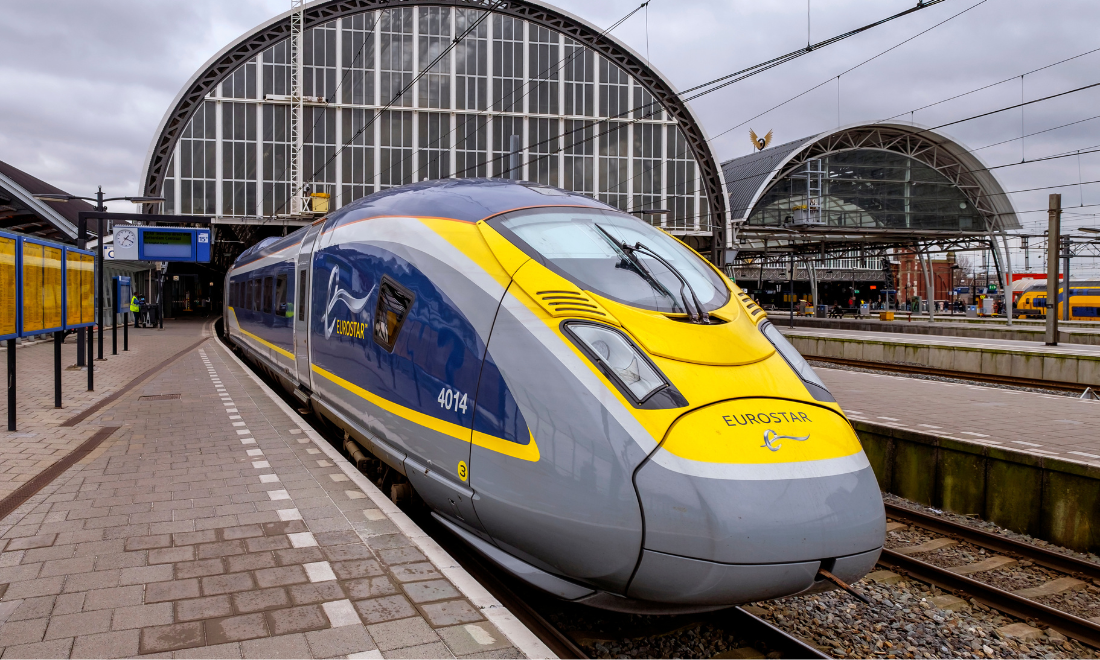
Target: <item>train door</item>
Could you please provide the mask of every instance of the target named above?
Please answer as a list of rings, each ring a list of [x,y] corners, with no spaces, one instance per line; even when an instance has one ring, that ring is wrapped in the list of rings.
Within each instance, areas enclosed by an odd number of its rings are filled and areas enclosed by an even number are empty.
[[[293,312],[293,341],[298,383],[308,389],[312,390],[312,385],[309,362],[309,336],[308,331],[310,308],[310,283],[311,261],[314,243],[325,223],[321,222],[314,225],[308,230],[302,242],[296,262],[295,286],[294,290],[297,298]]]

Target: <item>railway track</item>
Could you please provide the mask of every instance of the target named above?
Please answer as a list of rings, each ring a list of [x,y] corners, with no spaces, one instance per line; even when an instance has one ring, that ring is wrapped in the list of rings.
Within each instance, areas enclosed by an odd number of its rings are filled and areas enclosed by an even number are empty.
[[[1100,626],[1095,622],[1055,608],[1023,595],[1002,589],[978,579],[984,571],[972,571],[973,577],[963,574],[959,566],[947,568],[917,558],[898,549],[883,549],[879,564],[906,573],[915,579],[974,599],[991,608],[1022,619],[1037,621],[1065,635],[1094,648],[1100,648]],[[887,503],[887,518],[955,540],[959,540],[997,554],[989,558],[1004,557],[1021,560],[1056,571],[1088,580],[1100,580],[1100,565],[1003,537],[948,520]]]
[[[984,383],[1079,393],[1083,393],[1087,386],[1082,384],[1059,381],[993,375],[934,368],[916,365],[851,359],[810,355],[803,355],[808,360],[879,371],[908,374],[932,376]]]

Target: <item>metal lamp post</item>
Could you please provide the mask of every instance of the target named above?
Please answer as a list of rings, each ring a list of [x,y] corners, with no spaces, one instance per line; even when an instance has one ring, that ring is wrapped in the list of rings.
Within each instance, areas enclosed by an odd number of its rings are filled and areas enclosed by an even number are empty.
[[[34,194],[35,198],[44,201],[65,203],[74,200],[94,202],[98,212],[106,212],[105,203],[111,201],[129,201],[135,203],[156,203],[166,201],[162,196],[130,196],[105,198],[101,185],[97,191],[95,197],[85,197],[61,193],[52,193]],[[98,218],[97,225],[98,247],[96,251],[96,271],[97,323],[99,327],[98,344],[98,359],[103,360],[104,325],[103,310],[104,279],[103,264],[103,243],[104,239],[103,218]],[[89,337],[88,374],[88,389],[93,390],[93,361],[91,355],[91,337]],[[86,227],[82,222],[78,238],[78,248],[86,249],[87,238]]]

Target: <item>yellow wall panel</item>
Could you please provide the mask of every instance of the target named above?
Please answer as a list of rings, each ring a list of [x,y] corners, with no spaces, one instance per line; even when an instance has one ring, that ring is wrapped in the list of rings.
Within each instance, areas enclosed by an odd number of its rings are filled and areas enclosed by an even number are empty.
[[[44,328],[42,308],[43,296],[43,246],[24,241],[23,246],[23,333],[31,333]]]
[[[82,255],[81,266],[81,318],[83,323],[91,323],[95,321],[95,296],[94,291],[95,257],[92,255]]]
[[[43,323],[45,328],[59,328],[62,324],[62,248],[44,247],[43,252]]]
[[[66,323],[72,325],[81,323],[80,274],[80,253],[67,252],[66,257],[66,279],[65,283],[66,301]]]
[[[16,333],[17,309],[16,254],[16,239],[0,237],[0,335],[10,335]]]

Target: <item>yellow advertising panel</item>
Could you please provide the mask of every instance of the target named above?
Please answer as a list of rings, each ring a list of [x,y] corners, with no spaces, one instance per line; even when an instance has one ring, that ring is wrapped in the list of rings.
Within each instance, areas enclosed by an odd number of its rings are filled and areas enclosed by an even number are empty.
[[[16,334],[17,310],[16,248],[17,242],[14,238],[0,237],[0,336]]]
[[[66,321],[67,325],[71,326],[93,322],[94,318],[94,256],[68,252],[66,256],[67,267],[66,274],[67,314]]]
[[[42,304],[43,300],[43,246],[25,241],[23,245],[23,323],[22,327],[23,333],[32,333],[44,329]]]
[[[81,255],[81,286],[80,290],[81,300],[81,323],[93,323],[95,320],[95,292],[94,294],[95,258],[93,255]]]
[[[72,252],[66,252],[66,299],[67,303],[66,318],[68,325],[75,325],[81,323],[81,302],[80,287],[81,283],[80,260],[81,254]]]
[[[43,327],[48,328],[59,328],[62,324],[62,248],[44,247],[42,270],[43,280],[42,301]]]

